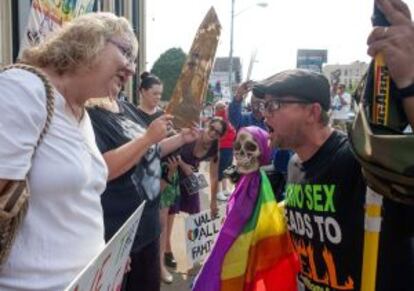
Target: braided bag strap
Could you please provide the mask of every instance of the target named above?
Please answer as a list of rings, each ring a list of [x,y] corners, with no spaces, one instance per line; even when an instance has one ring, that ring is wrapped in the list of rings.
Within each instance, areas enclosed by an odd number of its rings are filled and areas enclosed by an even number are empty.
[[[45,125],[38,139],[36,147],[41,143],[48,130],[50,126],[54,111],[55,103],[53,88],[50,82],[47,77],[43,72],[36,68],[32,66],[25,64],[13,64],[0,68],[0,73],[13,68],[26,70],[38,76],[42,81],[45,87],[47,100],[46,101],[47,116]]]
[[[4,263],[9,254],[18,230],[27,212],[28,206],[28,201],[30,194],[27,189],[25,180],[23,181],[15,181],[11,182],[5,193],[0,193],[1,197],[4,201],[0,210],[0,264]],[[43,128],[36,145],[35,150],[42,141],[50,126],[54,112],[55,102],[53,89],[47,77],[39,70],[31,66],[23,64],[16,64],[0,68],[0,73],[13,68],[24,69],[38,76],[42,81],[45,87],[47,100],[46,101],[47,116],[44,128]]]

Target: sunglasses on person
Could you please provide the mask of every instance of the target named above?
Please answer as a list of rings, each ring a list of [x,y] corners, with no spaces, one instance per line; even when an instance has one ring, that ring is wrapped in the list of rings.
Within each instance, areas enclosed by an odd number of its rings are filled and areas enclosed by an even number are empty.
[[[126,44],[119,41],[111,38],[107,41],[117,47],[123,56],[132,64],[136,64],[136,58],[133,53],[132,51],[132,47],[131,47]]]
[[[208,125],[210,126],[208,128],[210,132],[213,132],[215,137],[219,137],[222,135],[222,131],[220,130],[219,130],[212,125]]]
[[[314,103],[307,100],[291,100],[275,99],[271,99],[273,100],[266,101],[264,104],[264,109],[267,114],[271,114],[275,111],[279,110],[282,106],[282,104],[309,104]]]

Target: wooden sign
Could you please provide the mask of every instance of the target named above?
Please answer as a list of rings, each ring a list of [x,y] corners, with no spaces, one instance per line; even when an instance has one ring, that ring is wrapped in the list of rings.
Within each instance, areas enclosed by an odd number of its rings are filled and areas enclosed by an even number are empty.
[[[199,28],[194,39],[192,46],[185,63],[172,95],[171,100],[166,109],[167,113],[174,115],[174,124],[176,128],[190,127],[195,122],[199,123],[200,113],[202,109],[204,96],[206,95],[208,87],[208,82],[212,68],[219,39],[221,28],[217,15],[213,6],[206,15]]]

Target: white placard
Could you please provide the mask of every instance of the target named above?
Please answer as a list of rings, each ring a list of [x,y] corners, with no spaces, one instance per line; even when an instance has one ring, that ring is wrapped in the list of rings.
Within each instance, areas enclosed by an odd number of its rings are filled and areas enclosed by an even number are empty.
[[[185,220],[186,247],[187,261],[189,266],[191,266],[197,262],[201,262],[210,252],[214,244],[216,237],[220,230],[225,218],[225,204],[219,207],[218,214],[212,218],[210,208],[200,213],[188,216]]]
[[[71,283],[64,291],[70,291],[108,290],[121,290],[122,281],[127,265],[130,252],[141,217],[145,203],[144,201],[111,239],[100,254],[97,255],[82,271]]]

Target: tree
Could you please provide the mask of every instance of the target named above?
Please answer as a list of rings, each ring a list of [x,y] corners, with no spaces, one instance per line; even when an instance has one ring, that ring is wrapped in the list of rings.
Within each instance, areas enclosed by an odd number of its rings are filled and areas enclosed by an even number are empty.
[[[151,73],[159,77],[163,84],[164,89],[163,91],[162,100],[169,101],[179,76],[181,72],[182,67],[186,59],[186,55],[181,48],[172,48],[160,55],[160,56],[154,64],[151,70]]]
[[[203,105],[212,104],[213,104],[215,99],[215,96],[213,90],[213,86],[212,88],[211,84],[208,84],[208,88],[206,92],[206,95],[204,99],[205,100],[205,104]]]

